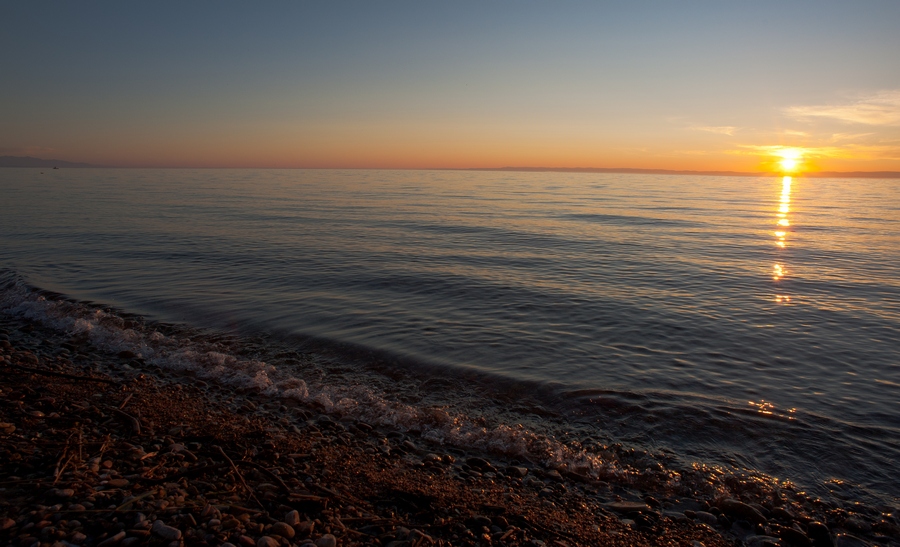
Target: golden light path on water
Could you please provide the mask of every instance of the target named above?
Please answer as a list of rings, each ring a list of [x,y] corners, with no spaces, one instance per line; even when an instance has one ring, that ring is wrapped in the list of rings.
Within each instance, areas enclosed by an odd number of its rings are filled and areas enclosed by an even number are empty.
[[[782,180],[782,187],[777,216],[776,230],[774,234],[776,238],[776,245],[782,249],[786,248],[788,231],[790,224],[788,216],[790,209],[792,176],[784,176]],[[787,271],[783,262],[776,262],[773,267],[772,278],[777,283],[787,275]],[[777,293],[775,297],[776,302],[785,304],[790,302],[790,296],[788,295]]]
[[[785,249],[787,245],[787,237],[790,224],[789,218],[791,197],[792,176],[783,176],[781,193],[777,213],[776,228],[774,232],[776,245],[781,249]],[[762,415],[778,415],[789,420],[794,420],[797,408],[788,408],[786,414],[778,412],[774,404],[763,399],[759,401],[749,401],[749,405]],[[773,264],[772,277],[776,284],[775,302],[782,304],[787,304],[791,301],[791,297],[779,291],[778,282],[782,280],[788,273],[784,263],[780,261]],[[793,160],[789,160],[793,163],[781,163],[787,169],[793,168],[797,163]]]

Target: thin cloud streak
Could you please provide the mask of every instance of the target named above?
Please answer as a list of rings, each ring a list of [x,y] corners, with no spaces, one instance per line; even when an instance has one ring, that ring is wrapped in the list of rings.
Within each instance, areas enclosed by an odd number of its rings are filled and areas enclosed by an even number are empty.
[[[844,133],[836,133],[832,135],[831,140],[833,142],[837,142],[842,141],[859,139],[860,138],[873,135],[873,133],[858,133],[854,134]]]
[[[900,125],[900,90],[886,90],[863,98],[851,104],[835,105],[795,106],[786,108],[785,113],[789,116],[795,118],[808,118],[813,117],[828,118],[850,123],[854,123],[870,125],[884,125],[891,126]]]
[[[732,126],[692,126],[687,129],[698,131],[702,131],[731,136],[740,128]]]

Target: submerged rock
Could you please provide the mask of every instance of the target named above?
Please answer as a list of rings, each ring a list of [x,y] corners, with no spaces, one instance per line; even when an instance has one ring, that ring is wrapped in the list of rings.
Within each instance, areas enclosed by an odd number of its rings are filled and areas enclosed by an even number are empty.
[[[768,521],[758,510],[745,503],[732,499],[724,499],[718,505],[720,510],[727,515],[743,519],[755,524],[764,524]]]

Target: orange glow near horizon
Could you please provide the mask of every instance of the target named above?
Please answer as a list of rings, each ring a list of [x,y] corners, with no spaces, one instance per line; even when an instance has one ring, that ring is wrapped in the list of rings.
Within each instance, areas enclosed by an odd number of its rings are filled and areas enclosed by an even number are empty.
[[[490,169],[509,167],[564,169],[655,169],[677,171],[728,171],[751,175],[787,175],[798,176],[822,170],[847,171],[892,170],[890,165],[865,164],[865,157],[855,159],[831,149],[775,145],[749,145],[745,148],[677,153],[667,149],[667,143],[660,141],[649,147],[618,147],[615,142],[600,140],[564,140],[549,143],[540,136],[529,135],[510,138],[498,130],[474,137],[462,131],[429,138],[419,135],[414,138],[398,130],[387,138],[376,138],[371,132],[348,135],[336,130],[323,130],[315,136],[285,133],[276,141],[262,137],[251,143],[232,141],[223,136],[213,136],[198,143],[192,138],[166,140],[160,135],[145,135],[139,149],[127,140],[104,147],[103,155],[94,155],[87,143],[84,149],[56,158],[65,161],[77,161],[103,166],[132,167],[330,169]]]

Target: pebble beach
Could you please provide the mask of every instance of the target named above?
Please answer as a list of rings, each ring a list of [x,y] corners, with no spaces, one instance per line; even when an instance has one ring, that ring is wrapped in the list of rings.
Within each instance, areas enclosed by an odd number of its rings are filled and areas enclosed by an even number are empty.
[[[87,337],[73,336],[17,316],[0,318],[0,436],[0,542],[26,546],[234,545],[246,547],[364,545],[414,546],[431,545],[680,545],[688,546],[771,545],[819,546],[900,545],[900,527],[891,508],[861,508],[857,514],[786,489],[760,498],[749,484],[743,486],[744,498],[693,495],[689,492],[650,491],[624,480],[599,480],[565,468],[550,468],[493,454],[437,445],[410,431],[339,418],[291,399],[273,400],[249,389],[235,389],[149,366],[131,352],[112,353],[93,346]]]

